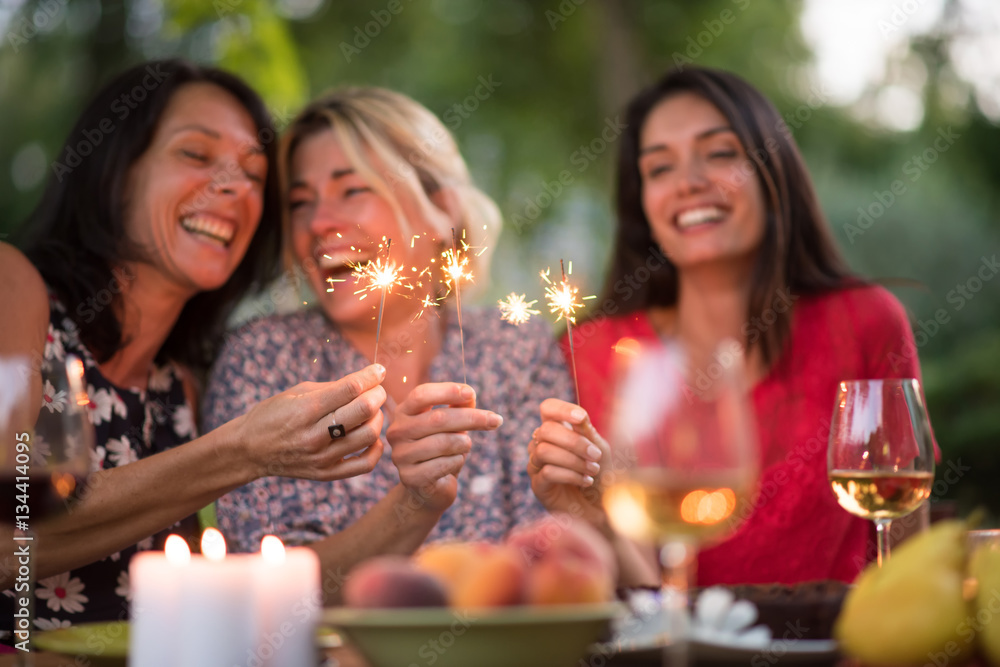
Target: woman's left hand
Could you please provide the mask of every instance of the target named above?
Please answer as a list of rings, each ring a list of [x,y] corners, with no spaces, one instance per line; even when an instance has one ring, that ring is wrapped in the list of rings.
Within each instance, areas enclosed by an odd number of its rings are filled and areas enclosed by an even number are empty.
[[[387,439],[392,450],[392,460],[399,470],[401,482],[417,500],[420,507],[440,514],[454,502],[457,494],[457,475],[461,469],[471,448],[471,441],[467,431],[474,430],[486,431],[498,428],[503,422],[501,415],[487,410],[476,409],[476,395],[472,387],[459,383],[426,383],[416,386],[397,408],[393,422],[387,430]]]
[[[607,522],[601,502],[603,472],[611,468],[611,452],[608,444],[592,425],[586,412],[580,406],[550,397],[540,405],[542,424],[534,433],[530,443],[528,471],[534,493],[550,512],[569,512],[580,516],[596,526],[602,526]]]

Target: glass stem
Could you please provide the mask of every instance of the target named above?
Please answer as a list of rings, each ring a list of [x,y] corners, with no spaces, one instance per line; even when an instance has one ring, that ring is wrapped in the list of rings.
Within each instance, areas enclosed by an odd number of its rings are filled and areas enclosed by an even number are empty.
[[[667,616],[666,626],[670,643],[664,651],[664,665],[686,667],[689,663],[689,654],[688,639],[690,622],[689,603],[688,597],[690,588],[695,580],[694,575],[696,567],[696,549],[694,544],[681,539],[668,541],[660,551],[663,586],[661,592],[663,609]]]
[[[891,519],[875,519],[877,542],[877,564],[880,568],[888,561],[890,552],[889,537]]]

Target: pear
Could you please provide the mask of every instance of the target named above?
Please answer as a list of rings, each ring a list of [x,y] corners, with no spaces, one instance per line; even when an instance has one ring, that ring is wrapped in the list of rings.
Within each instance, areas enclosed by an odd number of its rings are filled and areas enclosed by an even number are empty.
[[[979,631],[979,642],[983,655],[994,665],[1000,665],[1000,549],[990,544],[976,550],[970,560],[970,575],[978,582],[976,596],[976,620]]]
[[[905,541],[880,570],[873,562],[859,576],[852,591],[848,594],[834,628],[834,635],[840,642],[842,652],[866,664],[876,665],[903,664],[958,664],[974,651],[974,634],[971,628],[968,605],[963,595],[964,572],[966,563],[966,523],[958,520],[937,522],[928,530]]]

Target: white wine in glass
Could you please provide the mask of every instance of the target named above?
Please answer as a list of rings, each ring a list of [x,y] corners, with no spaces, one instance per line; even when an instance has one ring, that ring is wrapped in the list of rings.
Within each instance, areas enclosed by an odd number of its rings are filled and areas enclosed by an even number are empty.
[[[681,348],[667,342],[641,343],[625,339],[616,345],[617,379],[608,441],[612,449],[611,472],[605,472],[602,501],[613,528],[634,540],[660,545],[665,599],[677,599],[686,605],[687,586],[693,579],[697,547],[726,537],[738,527],[743,513],[738,512],[757,481],[759,462],[755,425],[746,398],[741,355],[714,355],[716,366],[699,375],[713,379],[707,386],[687,382],[693,376]],[[729,359],[726,366],[719,359]]]
[[[919,382],[911,379],[846,380],[839,384],[833,416],[828,453],[828,473],[830,484],[840,505],[850,513],[875,522],[877,531],[877,561],[880,567],[889,557],[888,533],[892,520],[910,514],[929,498],[934,478],[934,456],[933,441]]]

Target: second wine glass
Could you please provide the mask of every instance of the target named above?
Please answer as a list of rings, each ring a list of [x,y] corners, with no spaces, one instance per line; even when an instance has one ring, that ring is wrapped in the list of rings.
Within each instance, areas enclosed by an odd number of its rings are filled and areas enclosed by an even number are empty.
[[[641,343],[627,338],[616,345],[617,384],[609,438],[613,453],[611,474],[607,474],[603,500],[609,519],[617,531],[637,541],[659,544],[665,599],[677,598],[686,609],[688,584],[694,580],[697,547],[726,537],[739,527],[746,501],[757,480],[759,459],[754,421],[746,399],[746,388],[742,376],[743,358],[736,343],[722,346],[708,367],[693,373],[680,346],[667,342]]]
[[[828,471],[830,484],[840,505],[854,515],[874,521],[877,529],[877,561],[880,568],[889,557],[889,531],[892,520],[912,513],[930,496],[934,475],[934,444],[919,382],[911,378],[854,380],[839,382],[833,415],[828,452]]]

